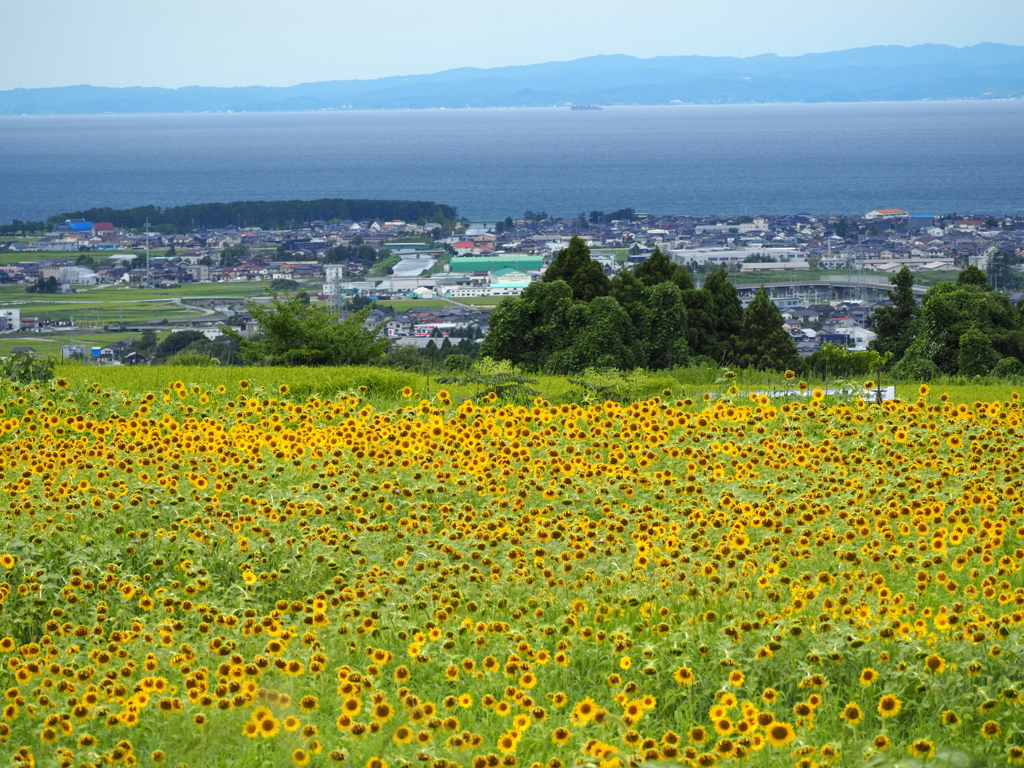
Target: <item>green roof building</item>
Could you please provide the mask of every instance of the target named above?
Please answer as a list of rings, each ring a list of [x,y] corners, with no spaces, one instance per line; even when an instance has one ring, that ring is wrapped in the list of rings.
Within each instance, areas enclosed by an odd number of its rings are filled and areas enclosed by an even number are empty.
[[[450,273],[493,272],[505,269],[527,272],[540,271],[543,267],[543,256],[524,255],[464,257],[451,257],[450,262]]]

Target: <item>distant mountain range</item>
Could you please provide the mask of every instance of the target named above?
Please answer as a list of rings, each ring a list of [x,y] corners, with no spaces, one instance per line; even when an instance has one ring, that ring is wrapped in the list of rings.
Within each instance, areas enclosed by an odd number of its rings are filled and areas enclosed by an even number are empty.
[[[0,114],[184,113],[191,112],[328,110],[333,109],[398,109],[566,106],[574,104],[624,105],[887,101],[1024,98],[1024,47],[987,43],[963,48],[942,45],[880,46],[790,57],[767,54],[748,58],[676,56],[642,59],[624,55],[601,55],[571,61],[487,69],[461,68],[425,75],[310,83],[286,87],[187,87],[176,89],[139,87],[119,88],[80,86],[0,91]]]

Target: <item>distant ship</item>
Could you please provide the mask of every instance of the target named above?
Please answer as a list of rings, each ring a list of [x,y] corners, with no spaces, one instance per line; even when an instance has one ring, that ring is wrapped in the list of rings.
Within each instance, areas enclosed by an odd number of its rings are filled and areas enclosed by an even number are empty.
[[[590,104],[586,105],[575,105],[571,106],[571,110],[601,110],[604,108],[600,105],[596,104]]]

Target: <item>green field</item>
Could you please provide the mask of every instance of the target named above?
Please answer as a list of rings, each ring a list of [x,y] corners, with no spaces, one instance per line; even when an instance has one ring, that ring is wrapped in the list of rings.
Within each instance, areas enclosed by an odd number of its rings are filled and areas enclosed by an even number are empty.
[[[118,285],[93,288],[80,292],[92,299],[98,297],[105,298],[109,297],[118,300],[137,300],[171,298],[175,299],[202,298],[227,298],[240,299],[269,295],[270,281],[249,282],[187,283],[174,288],[146,288]],[[323,283],[316,283],[317,290]],[[307,290],[315,286],[309,285]]]
[[[56,257],[65,256],[66,254],[47,252],[12,252],[9,251],[0,253],[0,265],[7,265],[21,263],[33,263]],[[77,254],[70,254],[73,256]]]
[[[72,298],[39,298],[39,295],[23,294],[27,299],[11,300],[4,298],[3,307],[20,309],[23,317],[40,317],[52,320],[73,318],[77,326],[92,326],[124,323],[129,325],[154,322],[164,319],[180,319],[210,315],[213,320],[219,318],[209,312],[196,309],[169,299],[141,301],[94,301]]]
[[[473,297],[469,298],[460,298],[455,300],[470,306],[481,307],[493,307],[500,303],[505,297]]]
[[[386,306],[393,308],[396,312],[403,312],[412,309],[439,309],[454,306],[449,302],[437,299],[417,299],[413,300],[407,299],[405,300],[378,300],[374,305],[383,307]]]

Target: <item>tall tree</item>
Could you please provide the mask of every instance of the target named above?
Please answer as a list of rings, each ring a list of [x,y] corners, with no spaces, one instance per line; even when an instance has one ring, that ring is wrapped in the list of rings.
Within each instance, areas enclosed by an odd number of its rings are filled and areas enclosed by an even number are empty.
[[[783,328],[784,322],[780,312],[762,286],[743,313],[740,340],[738,347],[737,364],[753,367],[763,370],[775,370],[779,371],[798,368],[800,360],[795,344]]]
[[[743,318],[743,309],[736,288],[727,279],[728,272],[724,266],[713,270],[707,275],[702,290],[707,296],[708,303],[706,309],[712,324],[707,330],[711,337],[705,340],[703,346],[705,355],[713,359],[720,365],[732,364],[734,360]]]
[[[681,298],[687,313],[687,330],[686,335],[689,354],[693,357],[702,357],[721,365],[721,360],[716,357],[717,351],[717,338],[715,332],[715,319],[712,314],[712,302],[709,294],[702,289],[691,289],[682,291]]]
[[[645,286],[650,287],[671,280],[674,274],[674,267],[668,258],[657,246],[650,256],[635,267],[633,271],[637,279]]]
[[[893,361],[898,362],[904,355],[916,336],[919,307],[913,292],[914,278],[908,267],[904,265],[897,274],[889,277],[893,288],[887,293],[892,306],[880,307],[873,314],[873,329],[877,336],[869,345],[870,349],[883,354],[891,351]]]
[[[550,282],[564,280],[571,288],[574,299],[588,302],[599,296],[609,295],[611,285],[600,264],[591,258],[589,249],[581,238],[573,236],[568,247],[560,250],[544,274],[543,281]]]

